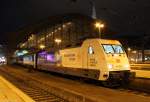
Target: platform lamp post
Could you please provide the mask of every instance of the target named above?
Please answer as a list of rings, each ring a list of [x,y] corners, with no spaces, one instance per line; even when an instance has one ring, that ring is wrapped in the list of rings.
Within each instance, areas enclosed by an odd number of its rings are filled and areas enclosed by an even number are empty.
[[[132,48],[127,48],[128,53],[127,51],[127,53],[129,61],[130,63],[130,59],[131,55],[130,57],[131,49]]]
[[[104,28],[104,24],[99,22],[97,22],[96,21],[95,26],[98,30],[99,38],[101,38],[101,29]]]
[[[42,50],[45,48],[45,45],[42,44],[38,47]]]
[[[56,38],[55,41],[55,42],[57,45],[59,49],[60,43],[63,41],[61,39]]]

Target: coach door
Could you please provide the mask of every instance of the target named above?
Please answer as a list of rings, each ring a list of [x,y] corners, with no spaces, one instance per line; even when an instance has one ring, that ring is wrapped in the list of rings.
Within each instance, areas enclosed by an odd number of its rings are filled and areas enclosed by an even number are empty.
[[[36,52],[33,56],[33,67],[34,69],[37,68],[37,56]]]

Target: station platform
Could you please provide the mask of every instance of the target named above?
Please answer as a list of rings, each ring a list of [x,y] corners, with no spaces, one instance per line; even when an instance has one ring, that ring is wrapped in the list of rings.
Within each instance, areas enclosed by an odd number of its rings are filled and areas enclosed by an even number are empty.
[[[136,77],[139,78],[146,78],[150,79],[150,71],[142,70],[133,70],[131,71],[136,72]]]
[[[150,76],[150,64],[130,64],[131,68],[132,71],[135,72],[136,72],[136,77],[141,78],[148,78],[149,80]]]
[[[28,96],[12,84],[0,75],[0,102],[36,102]]]

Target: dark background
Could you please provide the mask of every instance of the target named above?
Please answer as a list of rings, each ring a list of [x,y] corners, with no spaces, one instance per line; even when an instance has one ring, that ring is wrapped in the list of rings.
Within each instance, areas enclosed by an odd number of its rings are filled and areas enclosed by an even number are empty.
[[[19,34],[16,33],[18,29],[20,29],[28,25],[31,25],[40,21],[40,20],[48,18],[50,16],[67,13],[80,13],[85,14],[90,16],[91,14],[91,6],[88,0],[1,0],[0,7],[0,44],[7,45],[14,42],[18,39],[19,39]],[[117,35],[122,36],[139,36],[150,35],[150,28],[149,30],[150,24],[150,0],[94,0],[95,2],[97,14],[97,18],[98,18],[105,22],[107,26],[111,29],[116,32]]]

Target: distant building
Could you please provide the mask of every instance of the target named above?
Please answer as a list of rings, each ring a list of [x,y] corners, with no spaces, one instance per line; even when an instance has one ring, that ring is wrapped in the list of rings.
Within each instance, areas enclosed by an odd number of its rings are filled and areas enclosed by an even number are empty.
[[[40,49],[40,45],[44,47],[44,49],[49,50],[47,49],[56,50],[59,46],[59,48],[63,48],[67,47],[76,46],[80,45],[84,39],[89,38],[96,38],[100,35],[97,33],[99,33],[97,28],[95,28],[96,19],[91,19],[93,18],[84,15],[78,14],[67,14],[69,15],[54,16],[49,18],[44,21],[40,22],[39,23],[26,28],[24,30],[17,32],[21,35],[26,35],[22,41],[18,46],[19,48],[24,49]],[[57,40],[61,41],[62,42],[58,44]],[[25,34],[20,34],[23,33]]]
[[[21,37],[19,37],[21,41],[22,42],[18,44],[18,48],[21,49],[26,49],[31,53],[40,51],[41,50],[53,51],[59,49],[57,48],[62,49],[68,47],[72,47],[81,45],[82,41],[87,38],[98,38],[99,34],[98,30],[94,25],[97,20],[92,18],[91,17],[80,14],[67,14],[63,15],[53,16],[36,24],[28,26],[24,28],[17,32]],[[146,35],[147,36],[140,36],[136,37],[131,34],[127,34],[133,36],[126,36],[124,33],[124,36],[119,35],[115,34],[116,33],[108,30],[107,26],[102,32],[102,36],[103,38],[114,39],[120,40],[120,41],[128,54],[131,63],[136,63],[149,62],[149,50],[144,50],[146,49],[150,49],[149,42],[150,37]],[[132,49],[129,53],[127,49],[130,47]],[[118,37],[116,36],[120,36],[120,37]]]
[[[150,50],[144,50],[144,60],[143,57],[142,53],[143,55],[142,50],[132,50],[128,52],[128,56],[130,63],[150,63]]]

